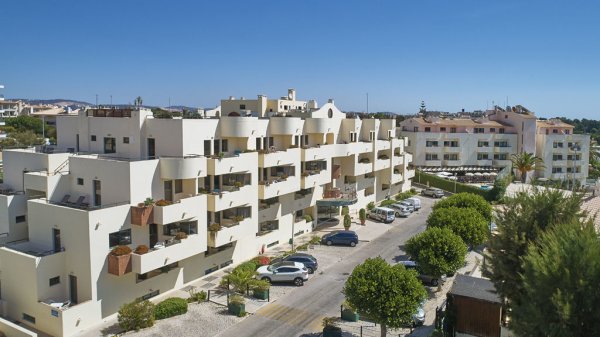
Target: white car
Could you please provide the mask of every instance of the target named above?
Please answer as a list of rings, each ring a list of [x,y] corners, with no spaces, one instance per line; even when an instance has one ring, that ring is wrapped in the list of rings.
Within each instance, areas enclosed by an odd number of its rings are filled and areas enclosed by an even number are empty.
[[[302,286],[304,282],[308,280],[308,272],[303,263],[297,262],[284,262],[284,263],[273,265],[259,267],[257,270],[257,279],[265,280],[271,283],[278,282],[293,282],[297,286]]]

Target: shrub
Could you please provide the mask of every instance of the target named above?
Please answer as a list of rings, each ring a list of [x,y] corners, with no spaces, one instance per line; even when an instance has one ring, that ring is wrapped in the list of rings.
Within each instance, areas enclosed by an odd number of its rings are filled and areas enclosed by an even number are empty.
[[[154,200],[151,198],[149,197],[144,200],[144,206],[150,206],[154,204]]]
[[[373,210],[371,209],[375,208],[375,206],[374,202],[369,202],[367,205],[367,209],[369,210]]]
[[[341,328],[336,325],[337,319],[336,317],[326,317],[322,319],[323,328],[323,332],[341,332],[342,330]]]
[[[259,255],[251,260],[251,262],[255,264],[256,267],[260,266],[269,265],[271,261],[270,257],[262,255]]]
[[[121,256],[129,254],[132,252],[131,248],[127,246],[123,245],[119,245],[111,250],[110,254],[114,256]]]
[[[177,232],[175,236],[175,237],[177,240],[181,240],[186,239],[188,235],[186,234],[188,233],[182,232]]]
[[[136,254],[141,255],[145,254],[149,252],[149,248],[145,245],[140,245],[138,246],[137,246],[134,252]]]
[[[156,319],[163,319],[183,314],[185,314],[187,311],[188,302],[185,299],[176,297],[172,297],[165,300],[157,304],[154,309],[154,315]]]
[[[137,331],[141,329],[153,326],[155,320],[154,311],[154,304],[146,300],[147,301],[136,301],[129,303],[123,304],[118,311],[118,323],[121,329],[128,331],[133,330]]]
[[[351,226],[351,218],[347,213],[344,217],[343,221],[343,225],[346,230],[348,230]]]
[[[417,192],[413,193],[412,191],[405,191],[407,192],[402,192],[398,194],[394,197],[396,199],[394,200],[401,201],[407,199],[413,196]]]
[[[320,244],[321,240],[321,237],[320,237],[316,235],[314,235],[309,242],[309,244]]]
[[[477,187],[449,180],[433,175],[417,171],[417,177],[413,178],[415,182],[419,182],[421,184],[442,189],[446,191],[453,192],[455,191],[455,187],[457,193],[465,192],[479,195],[483,197],[487,200],[492,200],[491,190],[483,190]]]
[[[234,304],[244,304],[245,302],[245,298],[239,295],[235,294],[229,297],[229,303]]]
[[[445,198],[439,201],[434,205],[433,210],[444,208],[454,207],[463,208],[468,208],[470,207],[475,209],[489,222],[492,218],[492,207],[482,196],[471,193],[458,193]]]
[[[383,207],[391,205],[395,203],[396,203],[396,201],[391,199],[387,200],[385,200],[380,203],[380,207],[381,206]]]
[[[166,206],[171,205],[174,203],[172,202],[167,200],[161,199],[162,200],[158,200],[155,204],[157,206]]]
[[[310,222],[314,220],[313,219],[311,215],[310,214],[306,214],[305,216],[304,214],[304,218],[306,222]]]
[[[228,285],[232,287],[235,292],[241,293],[245,292],[249,284],[253,281],[256,274],[257,265],[253,261],[248,261],[241,264],[235,268],[228,274],[223,277],[221,281],[221,286],[227,287]]]
[[[206,291],[203,290],[199,292],[196,292],[194,288],[193,288],[189,290],[190,297],[186,301],[190,303],[194,302],[198,303],[206,301],[207,297],[207,295]]]
[[[301,250],[303,251],[308,250],[309,243],[305,243],[305,244],[300,245],[296,247],[296,250]]]
[[[427,224],[428,228],[437,227],[447,228],[462,238],[465,243],[469,246],[477,246],[483,243],[487,240],[489,230],[488,223],[482,215],[473,208],[465,208],[449,207],[434,210],[429,216],[427,220]]]
[[[341,215],[344,216],[349,214],[349,207],[347,206],[343,206],[341,210]]]
[[[261,291],[265,291],[269,290],[271,285],[270,282],[269,282],[265,280],[256,280],[256,279],[252,281],[250,286],[252,290]]]
[[[236,222],[240,222],[244,220],[244,217],[239,215],[237,216],[232,217],[232,221]]]

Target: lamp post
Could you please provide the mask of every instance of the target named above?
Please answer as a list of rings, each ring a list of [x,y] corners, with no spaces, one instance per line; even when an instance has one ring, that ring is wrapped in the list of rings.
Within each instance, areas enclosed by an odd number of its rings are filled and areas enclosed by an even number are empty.
[[[578,145],[574,144],[571,148],[571,150],[575,152],[575,154],[573,158],[572,180],[572,191],[575,191],[576,172],[577,170],[576,171],[577,165],[576,167],[577,159],[577,151],[581,150],[580,149],[580,147]]]

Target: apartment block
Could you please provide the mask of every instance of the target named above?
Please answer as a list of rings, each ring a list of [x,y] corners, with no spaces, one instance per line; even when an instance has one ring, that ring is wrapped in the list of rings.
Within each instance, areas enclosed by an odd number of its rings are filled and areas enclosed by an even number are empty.
[[[57,116],[58,146],[4,151],[4,184],[0,192],[0,227],[5,236],[0,252],[0,312],[2,316],[55,336],[70,336],[116,313],[120,305],[138,298],[146,299],[170,291],[227,266],[241,262],[299,235],[311,232],[319,222],[339,213],[341,206],[348,205],[353,213],[372,201],[378,201],[409,188],[414,171],[407,169],[413,157],[404,150],[405,140],[396,133],[395,120],[350,119],[336,107],[333,99],[319,108],[315,102],[296,101],[295,91],[290,90],[287,99],[270,100],[260,95],[257,100],[227,99],[221,102],[220,117],[200,119],[157,119],[145,108],[91,108],[72,116]],[[134,252],[118,258],[109,254],[113,247],[128,245]],[[150,248],[146,253],[136,250],[141,244]]]
[[[407,138],[407,152],[413,155],[413,165],[424,170],[435,168],[454,172],[499,170],[511,165],[511,155],[524,152],[532,153],[544,160],[544,167],[532,173],[530,177],[558,180],[574,180],[585,182],[588,172],[590,135],[573,134],[573,126],[563,123],[558,120],[538,120],[534,113],[521,106],[504,109],[497,107],[493,110],[486,111],[483,115],[478,117],[429,115],[425,113],[401,122],[401,135]]]

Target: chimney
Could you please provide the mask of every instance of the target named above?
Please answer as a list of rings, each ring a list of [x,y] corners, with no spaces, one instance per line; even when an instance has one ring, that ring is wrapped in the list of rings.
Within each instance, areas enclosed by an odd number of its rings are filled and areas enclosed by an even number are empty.
[[[233,96],[229,96],[229,100],[235,100],[235,97]]]
[[[288,89],[288,99],[292,101],[295,101],[296,99],[296,93],[295,89],[291,88],[292,89]]]
[[[328,103],[333,104],[334,104],[334,99],[330,98],[329,100],[328,98]]]

